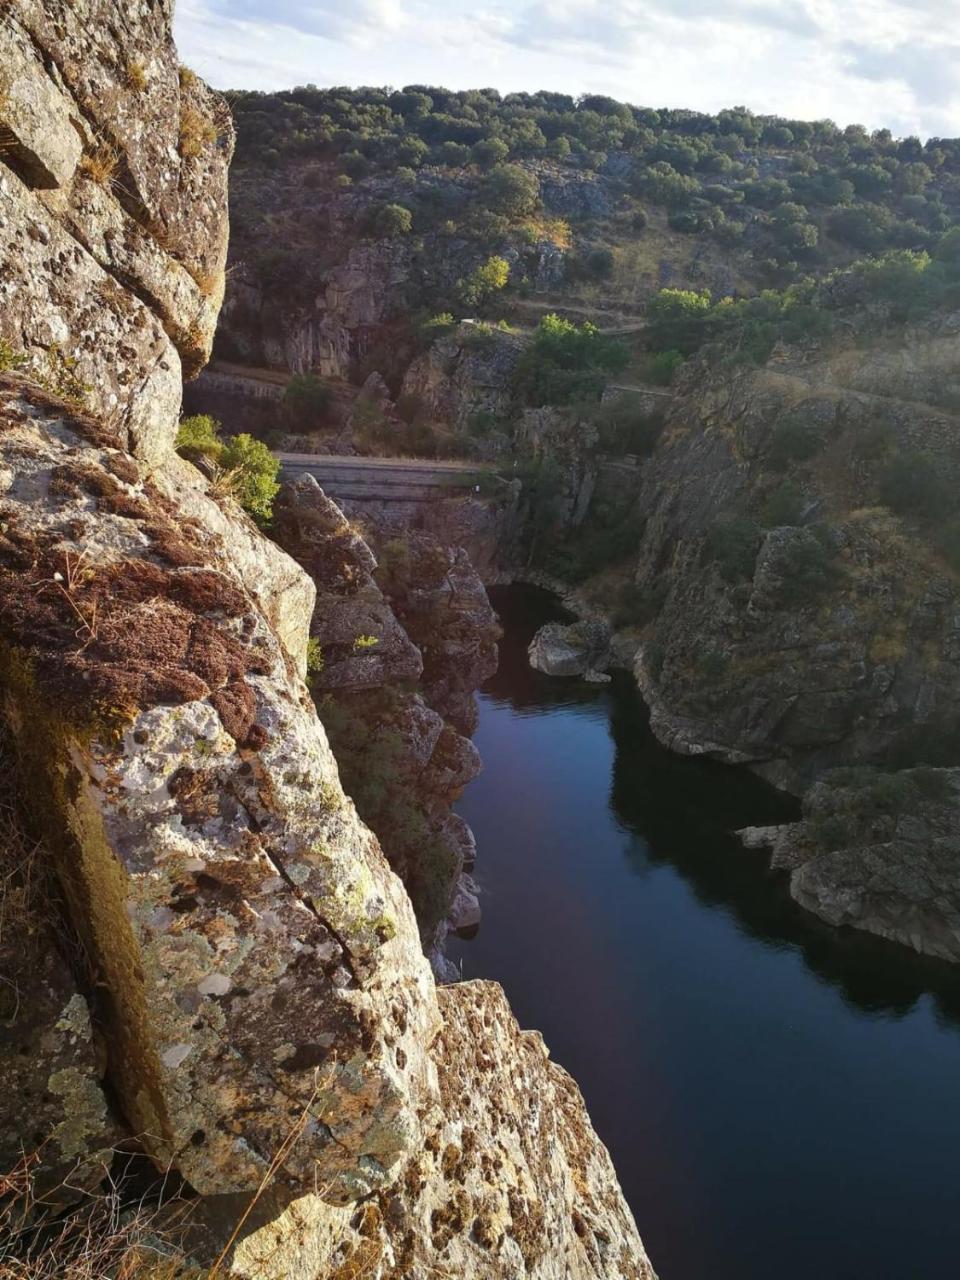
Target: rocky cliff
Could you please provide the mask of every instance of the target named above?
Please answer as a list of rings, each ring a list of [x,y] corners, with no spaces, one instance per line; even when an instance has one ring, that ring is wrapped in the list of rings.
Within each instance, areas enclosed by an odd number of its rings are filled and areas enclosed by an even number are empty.
[[[476,849],[470,829],[453,811],[453,804],[482,766],[469,737],[476,724],[474,691],[496,669],[498,625],[482,584],[461,549],[452,549],[419,532],[383,540],[375,530],[366,536],[382,547],[379,566],[369,544],[309,475],[285,486],[277,502],[274,536],[310,575],[318,590],[312,623],[313,657],[311,685],[348,788],[410,893],[426,947],[443,973],[439,951],[447,929],[478,923],[479,903],[464,873],[472,869]]]
[[[580,597],[627,629],[614,639],[614,655],[632,662],[658,738],[678,752],[743,764],[820,810],[822,779],[838,808],[849,802],[852,820],[870,797],[886,796],[876,814],[889,820],[880,838],[821,822],[817,843],[777,840],[775,862],[792,869],[791,888],[798,901],[830,922],[861,928],[943,958],[956,958],[960,863],[955,851],[960,816],[949,789],[928,840],[916,821],[924,796],[909,787],[846,786],[844,767],[870,766],[883,770],[954,765],[958,755],[960,586],[955,542],[958,465],[956,316],[938,309],[906,325],[854,300],[833,339],[780,346],[764,365],[743,361],[722,345],[693,360],[676,387],[662,434],[636,476],[633,501],[638,524],[620,565],[628,580],[600,572],[581,586]],[[587,540],[604,528],[591,501],[582,529]]]
[[[939,318],[866,345],[788,351],[761,368],[706,364],[692,371],[669,416],[662,443],[644,470],[640,503],[645,518],[635,584],[659,604],[637,668],[661,737],[679,750],[710,750],[725,759],[748,762],[777,784],[798,792],[826,767],[859,762],[901,762],[954,751],[959,679],[954,617],[960,600],[955,566],[934,515],[940,478],[952,487],[960,461],[950,387],[958,372],[952,318]]]
[[[466,1276],[647,1277],[652,1274],[609,1162],[574,1087],[533,1036],[520,1034],[498,989],[485,983],[435,990],[407,893],[342,787],[337,763],[304,682],[315,589],[303,571],[172,450],[183,374],[204,361],[223,285],[226,172],[233,135],[224,105],[176,62],[168,2],[16,0],[4,10],[2,65],[13,73],[1,99],[0,229],[3,239],[0,410],[0,697],[11,789],[11,843],[32,853],[56,892],[37,894],[22,857],[4,879],[4,956],[26,930],[37,959],[5,976],[3,1016],[12,1034],[1,1048],[3,1158],[23,1154],[53,1182],[71,1164],[94,1186],[120,1142],[177,1174],[195,1206],[200,1261],[231,1241],[225,1265],[240,1276]],[[397,664],[417,660],[398,638]],[[16,1048],[30,1046],[28,1076]]]

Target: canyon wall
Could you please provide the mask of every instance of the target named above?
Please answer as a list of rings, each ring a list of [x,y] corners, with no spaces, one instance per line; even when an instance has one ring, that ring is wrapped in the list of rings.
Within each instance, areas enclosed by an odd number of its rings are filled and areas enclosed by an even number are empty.
[[[239,508],[172,452],[184,372],[194,373],[206,357],[223,285],[231,124],[222,102],[176,62],[169,2],[15,0],[4,12],[3,63],[14,79],[0,101],[0,234],[3,240],[0,406],[0,697],[9,768],[16,768],[16,838],[35,853],[57,893],[34,900],[37,998],[3,1007],[14,1036],[0,1051],[4,1159],[32,1148],[50,1181],[76,1163],[92,1188],[122,1144],[179,1175],[195,1203],[195,1255],[207,1263],[232,1236],[227,1266],[238,1277],[430,1276],[649,1277],[652,1272],[609,1163],[573,1083],[548,1057],[538,1036],[519,1031],[499,988],[486,982],[436,989],[407,892],[343,788],[335,755],[305,684],[316,589],[301,567],[261,535]],[[443,594],[428,577],[405,598],[409,628],[444,611]],[[466,704],[441,665],[430,668],[423,692],[462,721]],[[416,650],[397,633],[395,663],[417,669]],[[30,892],[19,862],[3,892]],[[15,1051],[30,1045],[29,1082]]]

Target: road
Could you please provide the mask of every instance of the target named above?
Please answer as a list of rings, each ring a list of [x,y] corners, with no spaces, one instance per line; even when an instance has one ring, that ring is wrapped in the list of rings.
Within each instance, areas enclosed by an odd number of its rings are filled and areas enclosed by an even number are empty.
[[[280,453],[281,471],[284,479],[293,479],[306,473],[312,474],[324,490],[335,500],[361,501],[366,500],[419,502],[457,496],[474,489],[481,474],[492,471],[488,464],[448,460],[369,457]]]

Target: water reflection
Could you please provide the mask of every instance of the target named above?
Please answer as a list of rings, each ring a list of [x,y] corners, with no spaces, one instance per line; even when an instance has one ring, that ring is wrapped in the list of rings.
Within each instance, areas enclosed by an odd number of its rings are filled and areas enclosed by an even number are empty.
[[[913,955],[902,948],[848,929],[834,929],[801,910],[788,894],[785,875],[770,870],[766,853],[745,849],[733,833],[741,827],[788,821],[798,813],[798,803],[742,769],[701,758],[685,758],[665,749],[650,732],[648,712],[629,673],[617,672],[611,685],[599,688],[580,681],[552,679],[530,669],[526,647],[543,622],[571,619],[552,593],[533,587],[494,588],[490,594],[504,624],[500,668],[483,693],[520,715],[548,715],[551,708],[580,707],[594,718],[607,721],[615,749],[610,796],[611,813],[627,835],[623,854],[637,875],[646,875],[651,865],[671,865],[687,882],[700,903],[732,912],[741,930],[768,945],[796,947],[816,977],[837,987],[848,1004],[868,1013],[907,1014],[925,993],[932,997],[941,1018],[960,1026],[960,977],[954,967]]]
[[[657,745],[629,676],[601,688],[543,677],[528,667],[525,649],[537,625],[559,614],[552,598],[521,588],[495,593],[506,627],[500,671],[484,691],[478,740],[486,771],[464,796],[462,811],[477,833],[485,915],[476,940],[450,945],[466,976],[500,979],[522,1024],[542,1029],[553,1055],[577,1077],[663,1280],[937,1280],[955,1273],[960,1247],[958,983],[954,972],[881,942],[831,930],[795,906],[762,854],[744,851],[730,833],[739,826],[789,818],[796,805],[740,770],[672,755]]]

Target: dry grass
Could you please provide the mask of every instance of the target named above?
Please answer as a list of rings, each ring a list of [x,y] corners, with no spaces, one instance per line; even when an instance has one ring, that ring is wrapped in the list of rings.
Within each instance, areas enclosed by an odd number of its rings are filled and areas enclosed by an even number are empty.
[[[195,282],[204,297],[213,297],[220,288],[223,275],[221,271],[196,264],[183,263],[184,267]]]
[[[177,1230],[189,1206],[183,1203],[179,1211],[160,1210],[144,1200],[130,1200],[123,1187],[110,1181],[104,1189],[93,1194],[79,1192],[65,1182],[54,1195],[40,1196],[35,1181],[38,1156],[26,1156],[14,1169],[0,1176],[0,1280],[189,1280],[202,1280],[206,1273],[186,1265]],[[73,1205],[63,1208],[64,1191],[80,1196]]]
[[[185,66],[181,66],[178,71],[179,84],[182,91],[187,91],[193,88],[197,85],[199,78],[193,70]]]
[[[147,84],[147,77],[145,64],[141,61],[133,60],[126,63],[124,71],[124,80],[128,88],[136,92],[142,92]]]
[[[80,170],[88,179],[103,186],[109,186],[114,179],[120,158],[117,148],[103,140],[97,140],[92,149],[84,153],[80,161]]]
[[[202,154],[204,148],[217,142],[218,132],[213,122],[193,106],[186,104],[181,109],[179,136],[180,156],[194,158]]]

